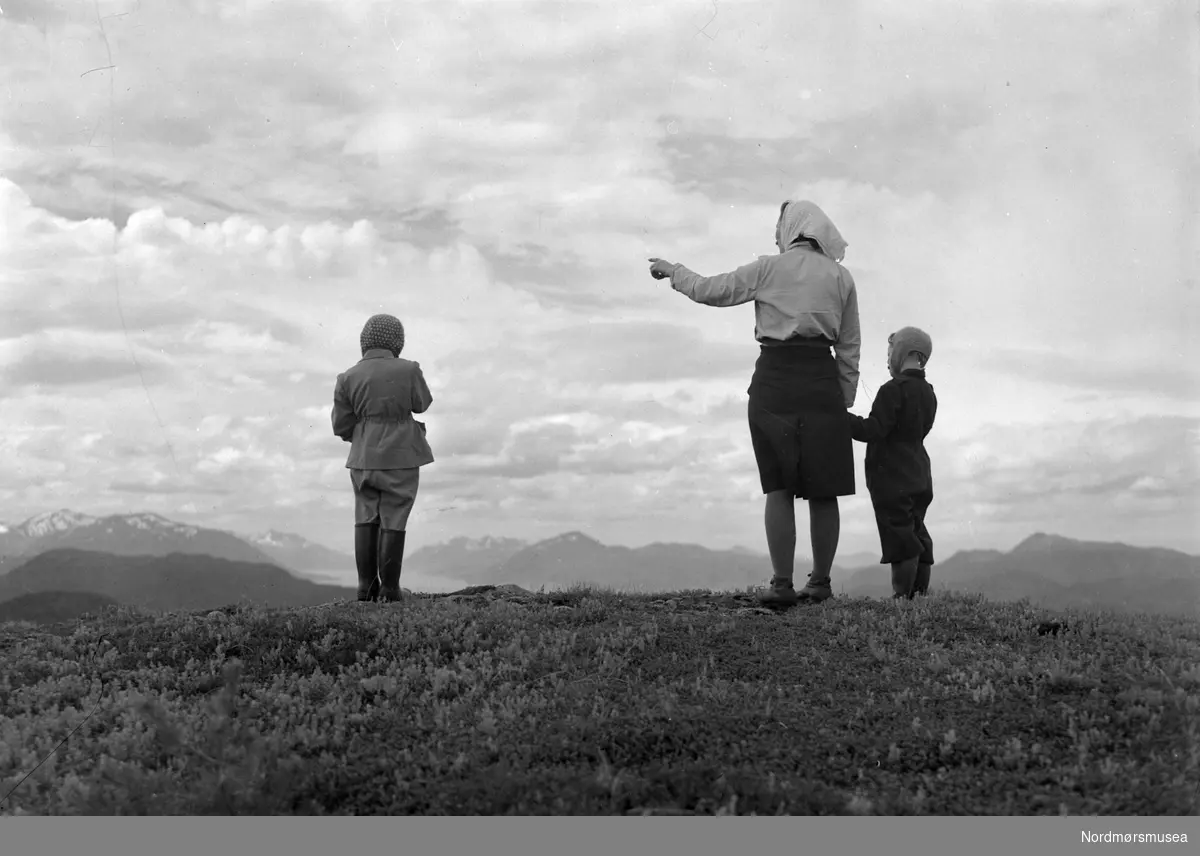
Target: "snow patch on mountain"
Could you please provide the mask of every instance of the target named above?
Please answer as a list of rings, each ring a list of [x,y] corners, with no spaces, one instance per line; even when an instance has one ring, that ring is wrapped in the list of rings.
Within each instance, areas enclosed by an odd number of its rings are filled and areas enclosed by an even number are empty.
[[[173,533],[188,537],[193,537],[198,534],[198,528],[172,521],[155,513],[147,512],[127,515],[116,515],[115,518],[122,521],[131,527],[147,531],[159,530]]]
[[[17,528],[20,533],[31,538],[40,538],[56,532],[63,532],[93,523],[98,518],[64,509],[43,513],[31,517]]]
[[[175,522],[155,513],[149,512],[99,517],[63,509],[42,513],[31,517],[15,528],[16,533],[35,540],[91,526],[103,527],[104,532],[111,534],[116,526],[124,526],[150,532],[168,533],[189,538],[195,537],[201,531],[196,527]],[[0,526],[0,533],[6,533],[13,530],[6,526]]]
[[[253,544],[268,547],[307,550],[320,546],[294,533],[281,532],[277,530],[269,530],[260,534],[245,536],[246,540]]]
[[[545,548],[562,545],[587,545],[602,546],[600,542],[579,531],[571,531],[541,542],[534,546],[541,548]]]
[[[510,548],[514,546],[525,546],[526,542],[520,540],[498,536],[486,535],[478,538],[473,538],[466,536],[457,536],[438,546],[460,549],[466,552],[480,552],[493,549]]]
[[[259,545],[278,547],[286,546],[290,540],[293,544],[295,539],[291,539],[273,530],[271,530],[265,533],[249,536],[247,540],[254,544]]]
[[[468,539],[464,547],[470,551],[477,551],[494,549],[505,545],[504,539],[488,535],[475,539]]]

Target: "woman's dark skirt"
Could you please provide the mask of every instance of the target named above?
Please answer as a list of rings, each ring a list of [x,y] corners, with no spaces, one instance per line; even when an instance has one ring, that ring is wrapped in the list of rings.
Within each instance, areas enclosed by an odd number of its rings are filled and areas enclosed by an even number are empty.
[[[855,495],[853,445],[836,363],[826,340],[791,340],[785,345],[763,345],[749,389],[748,422],[763,493],[787,490],[800,499],[821,499]]]

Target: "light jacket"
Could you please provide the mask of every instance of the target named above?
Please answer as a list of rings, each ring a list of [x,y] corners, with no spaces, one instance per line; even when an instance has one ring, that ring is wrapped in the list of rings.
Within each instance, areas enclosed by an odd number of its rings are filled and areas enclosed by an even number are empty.
[[[367,350],[359,363],[337,377],[331,418],[333,434],[352,444],[346,467],[356,469],[396,469],[420,467],[433,462],[434,458],[426,437],[426,426],[412,416],[426,411],[432,403],[432,396],[417,362],[395,357],[391,352],[383,349]]]
[[[861,336],[856,286],[850,271],[826,255],[802,243],[778,255],[764,256],[731,272],[709,277],[702,276],[678,264],[671,276],[672,287],[696,302],[713,306],[733,306],[755,301],[755,338],[764,345],[781,344],[793,337],[826,338],[832,342],[838,368],[840,385],[847,409],[853,406],[858,386]]]

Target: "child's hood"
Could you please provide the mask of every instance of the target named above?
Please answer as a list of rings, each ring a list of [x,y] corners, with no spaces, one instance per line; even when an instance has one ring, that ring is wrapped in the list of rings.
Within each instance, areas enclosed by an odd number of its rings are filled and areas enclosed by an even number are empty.
[[[905,327],[892,334],[889,340],[891,347],[890,367],[893,373],[898,373],[903,362],[910,353],[917,352],[923,355],[926,365],[932,353],[932,344],[931,337],[921,329],[914,327]]]

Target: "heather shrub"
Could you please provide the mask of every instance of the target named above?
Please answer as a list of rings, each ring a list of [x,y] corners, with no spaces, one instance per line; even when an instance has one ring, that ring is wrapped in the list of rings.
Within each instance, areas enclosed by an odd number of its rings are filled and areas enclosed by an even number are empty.
[[[746,595],[697,592],[626,594],[577,587],[572,591],[512,597],[420,597],[393,608],[350,603],[277,611],[237,607],[201,614],[148,615],[120,607],[64,626],[0,625],[0,794],[5,814],[633,814],[1194,814],[1200,770],[1200,624],[1182,619],[1079,612],[1053,615],[1029,606],[946,594],[909,604],[848,598],[777,614],[757,609]],[[1036,632],[1051,617],[1064,629],[1053,634]]]

